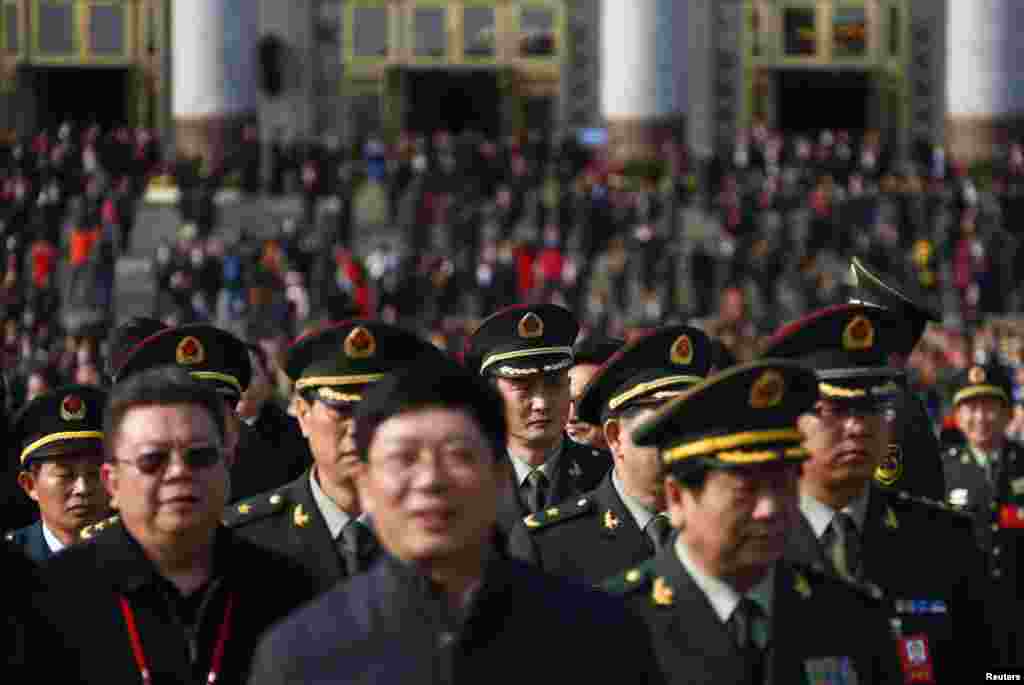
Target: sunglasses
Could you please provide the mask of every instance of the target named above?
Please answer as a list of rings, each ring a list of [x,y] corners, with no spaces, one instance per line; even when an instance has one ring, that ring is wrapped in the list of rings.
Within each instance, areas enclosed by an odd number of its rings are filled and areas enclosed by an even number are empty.
[[[133,466],[136,470],[145,475],[154,475],[165,470],[170,461],[172,450],[153,450],[145,453],[133,460],[123,459],[116,459],[115,461]],[[221,461],[223,457],[223,451],[220,447],[210,446],[191,448],[179,451],[183,462],[191,469],[202,469],[211,467]]]

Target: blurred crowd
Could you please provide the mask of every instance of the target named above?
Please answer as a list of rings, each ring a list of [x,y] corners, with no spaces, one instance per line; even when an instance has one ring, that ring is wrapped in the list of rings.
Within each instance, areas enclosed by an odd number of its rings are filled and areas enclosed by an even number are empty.
[[[1024,147],[1009,140],[990,166],[968,169],[937,146],[917,144],[908,158],[897,158],[878,134],[826,130],[810,135],[785,135],[758,124],[712,158],[699,158],[683,146],[666,143],[657,161],[622,165],[609,161],[603,149],[534,132],[494,140],[472,133],[401,134],[392,144],[372,136],[348,147],[332,136],[316,141],[287,140],[277,132],[265,147],[254,126],[245,129],[240,148],[217,169],[188,158],[162,162],[158,138],[151,131],[66,126],[25,139],[10,139],[0,150],[3,226],[4,368],[16,402],[59,380],[103,381],[104,336],[113,303],[114,262],[130,244],[136,208],[149,185],[175,186],[182,229],[153,253],[154,314],[170,325],[208,320],[253,342],[262,342],[273,359],[291,338],[327,320],[373,316],[420,331],[440,345],[457,351],[482,317],[512,303],[556,302],[575,310],[587,332],[624,338],[657,325],[698,321],[738,360],[750,359],[767,333],[804,312],[848,298],[848,262],[853,255],[903,283],[912,296],[941,317],[911,361],[920,387],[941,421],[946,380],[970,362],[999,359],[1015,370],[1022,365],[1023,329],[1012,317],[1023,308],[1017,274],[1024,177]],[[216,197],[225,187],[244,194],[301,195],[302,212],[281,221],[273,236],[224,231]],[[367,226],[356,209],[376,198],[380,216]]]

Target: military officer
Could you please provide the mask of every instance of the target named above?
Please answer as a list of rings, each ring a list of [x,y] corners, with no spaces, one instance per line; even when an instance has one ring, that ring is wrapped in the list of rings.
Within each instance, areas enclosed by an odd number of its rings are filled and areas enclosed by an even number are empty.
[[[574,346],[574,361],[569,370],[571,403],[566,432],[571,439],[580,444],[586,445],[596,450],[608,451],[608,446],[600,426],[584,422],[580,418],[577,410],[579,400],[586,386],[605,362],[626,343],[622,340],[607,338],[600,335],[591,335],[577,342]]]
[[[317,594],[366,568],[376,553],[376,543],[352,481],[360,459],[355,446],[352,416],[366,389],[389,373],[406,366],[417,365],[427,369],[447,359],[441,351],[420,338],[397,327],[377,322],[356,320],[340,323],[300,338],[287,351],[284,371],[294,383],[296,415],[313,457],[313,465],[297,479],[277,489],[238,502],[226,511],[226,523],[242,537],[279,551],[301,562],[315,576]]]
[[[510,533],[509,552],[537,565],[547,572],[578,578],[594,585],[652,556],[669,542],[671,528],[666,514],[661,466],[656,447],[638,447],[632,440],[632,430],[654,414],[658,407],[708,375],[713,359],[711,342],[701,330],[686,326],[674,326],[658,330],[631,342],[599,369],[578,402],[577,412],[583,421],[600,426],[611,449],[614,467],[595,490],[557,504],[555,508],[529,515]]]
[[[578,323],[569,311],[557,305],[544,304],[533,306],[514,306],[498,312],[485,319],[469,339],[465,359],[468,367],[491,380],[504,399],[508,429],[507,451],[511,467],[509,485],[503,494],[499,515],[499,526],[506,535],[526,515],[540,511],[555,503],[595,488],[610,468],[610,459],[598,459],[590,450],[575,443],[564,432],[569,413],[570,389],[568,370],[573,364],[573,345],[578,333]]]
[[[13,440],[21,470],[17,478],[20,488],[38,505],[39,521],[7,534],[7,540],[20,546],[27,557],[40,563],[77,541],[82,530],[109,515],[109,499],[100,481],[100,468],[103,461],[103,413],[107,393],[94,387],[69,385],[60,387],[33,400],[20,411],[13,424]]]
[[[901,394],[902,402],[893,414],[895,422],[892,441],[887,455],[875,473],[876,482],[887,488],[892,488],[935,500],[943,500],[945,491],[940,445],[934,427],[921,398],[906,390],[906,375],[898,379],[906,391]],[[893,350],[899,358],[898,366],[905,364],[926,329],[928,322],[942,322],[938,316],[923,307],[878,275],[870,270],[855,256],[851,263],[851,271],[856,287],[851,302],[871,304],[889,309],[903,319],[911,330],[903,345]]]
[[[942,504],[879,487],[872,477],[889,450],[890,426],[884,415],[903,388],[896,378],[904,371],[889,365],[890,351],[905,349],[911,333],[903,317],[883,308],[860,304],[842,304],[819,310],[779,330],[768,342],[765,355],[804,361],[816,370],[820,397],[797,421],[809,456],[800,478],[800,521],[790,537],[787,555],[797,561],[827,563],[837,574],[878,584],[893,603],[900,629],[897,637],[908,679],[923,672],[940,684],[957,681],[957,669],[964,653],[986,656],[990,647],[978,594],[982,564],[968,520]]]
[[[797,520],[797,480],[806,454],[795,426],[798,415],[812,408],[817,397],[814,372],[793,362],[766,359],[735,367],[710,377],[670,402],[632,432],[635,444],[656,447],[665,470],[665,496],[673,527],[679,531],[674,541],[650,560],[615,577],[604,585],[650,624],[661,669],[675,683],[902,683],[884,606],[877,592],[839,580],[813,567],[784,560],[786,538]]]
[[[1005,436],[1012,409],[1012,383],[1006,371],[995,365],[970,367],[960,374],[955,384],[954,411],[958,426],[968,440],[966,445],[948,448],[944,462],[949,505],[970,515],[974,521],[976,537],[986,557],[989,576],[988,584],[993,600],[991,618],[999,617],[997,640],[1004,651],[1002,663],[1020,663],[1019,641],[1020,633],[1015,625],[1020,615],[1021,582],[1018,573],[1024,529],[1024,447]]]

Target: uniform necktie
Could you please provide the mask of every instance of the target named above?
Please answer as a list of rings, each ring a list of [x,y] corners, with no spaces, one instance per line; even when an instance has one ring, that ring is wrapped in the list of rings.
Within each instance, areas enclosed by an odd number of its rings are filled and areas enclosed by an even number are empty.
[[[764,682],[765,650],[768,643],[768,621],[766,615],[758,603],[747,597],[743,597],[728,620],[730,630],[747,669],[749,683],[759,685]]]
[[[652,542],[656,553],[661,551],[668,543],[670,539],[672,530],[667,517],[663,514],[658,514],[651,519],[646,525],[645,530]]]
[[[856,581],[860,576],[860,547],[859,534],[852,518],[844,512],[839,512],[834,517],[830,525],[831,537],[829,548],[829,555],[838,573],[848,579]]]
[[[371,533],[365,525],[357,520],[352,519],[342,529],[337,539],[337,546],[341,557],[345,562],[347,574],[353,576],[365,569],[365,563],[372,545],[370,541]]]
[[[548,480],[545,474],[539,468],[531,471],[527,478],[525,491],[526,497],[526,503],[531,513],[537,513],[545,508],[547,500],[547,494]]]

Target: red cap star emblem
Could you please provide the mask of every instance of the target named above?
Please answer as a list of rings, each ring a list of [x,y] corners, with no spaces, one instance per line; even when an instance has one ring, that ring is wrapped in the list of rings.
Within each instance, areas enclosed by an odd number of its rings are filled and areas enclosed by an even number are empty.
[[[64,421],[81,420],[85,417],[86,411],[86,406],[82,399],[76,395],[67,395],[63,400],[60,407],[60,416]]]
[[[346,338],[344,344],[344,350],[347,357],[355,359],[363,359],[371,357],[375,354],[376,348],[376,341],[372,333],[366,328],[362,326],[358,326],[351,331]]]
[[[673,363],[679,365],[685,365],[692,362],[694,352],[691,340],[688,335],[680,335],[674,342],[670,349],[670,358]]]
[[[874,328],[870,320],[863,316],[856,316],[849,322],[844,331],[842,341],[844,349],[849,350],[862,350],[869,349],[873,346],[875,333]]]
[[[753,409],[766,409],[779,404],[783,398],[785,386],[782,376],[777,371],[767,371],[760,376],[751,388],[749,403]]]
[[[187,336],[180,341],[176,349],[176,360],[178,364],[185,365],[194,365],[202,363],[205,359],[205,351],[200,341],[195,336]]]

